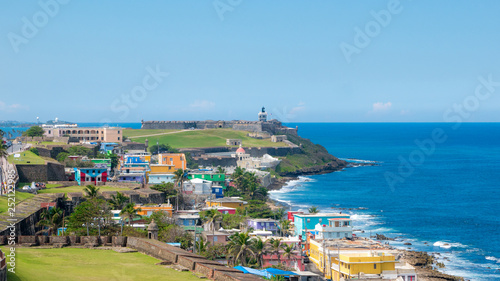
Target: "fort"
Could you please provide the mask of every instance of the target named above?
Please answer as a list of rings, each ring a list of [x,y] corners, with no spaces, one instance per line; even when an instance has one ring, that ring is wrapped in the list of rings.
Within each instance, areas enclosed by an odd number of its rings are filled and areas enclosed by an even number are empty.
[[[258,113],[259,121],[250,121],[238,120],[226,121],[222,120],[216,121],[212,120],[198,121],[146,121],[142,120],[142,129],[168,129],[175,130],[198,129],[211,129],[222,128],[245,131],[256,133],[263,132],[267,132],[273,135],[290,134],[297,135],[298,128],[291,128],[283,126],[281,122],[275,119],[267,121],[267,114],[263,106],[262,111]]]

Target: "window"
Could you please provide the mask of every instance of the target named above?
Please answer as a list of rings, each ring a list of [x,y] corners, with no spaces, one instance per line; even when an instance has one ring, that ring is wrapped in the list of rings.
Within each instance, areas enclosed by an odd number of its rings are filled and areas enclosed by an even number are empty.
[[[310,219],[307,219],[307,223],[310,223]]]
[[[170,158],[170,162],[173,162],[173,158]]]
[[[116,139],[120,140],[120,137],[119,137]]]
[[[322,218],[320,218],[319,221],[319,223],[322,223]]]
[[[374,265],[374,269],[377,269],[377,265],[375,263]]]
[[[104,140],[103,136],[102,138],[101,136],[101,140]]]
[[[118,131],[118,134],[120,134],[120,131]]]
[[[218,241],[218,237],[216,236],[214,236],[213,239],[214,242],[217,242]]]

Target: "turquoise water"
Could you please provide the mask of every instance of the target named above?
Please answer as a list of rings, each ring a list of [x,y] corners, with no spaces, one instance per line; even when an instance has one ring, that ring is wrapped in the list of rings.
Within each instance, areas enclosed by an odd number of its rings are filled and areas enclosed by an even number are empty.
[[[439,259],[447,266],[442,271],[475,280],[500,280],[500,190],[500,123],[466,123],[455,129],[452,124],[434,123],[299,123],[288,126],[299,126],[299,135],[322,145],[338,158],[376,161],[379,165],[350,168],[337,172],[323,175],[303,177],[279,191],[271,192],[272,198],[289,203],[293,209],[305,209],[313,204],[323,211],[342,210],[352,214],[355,229],[364,229],[366,233],[356,232],[362,236],[379,233],[392,237],[400,237],[399,241],[390,244],[399,247],[409,247],[402,244],[409,241],[412,249],[439,253]],[[432,131],[441,132],[441,137],[432,141]],[[423,149],[416,145],[420,142],[426,143]]]

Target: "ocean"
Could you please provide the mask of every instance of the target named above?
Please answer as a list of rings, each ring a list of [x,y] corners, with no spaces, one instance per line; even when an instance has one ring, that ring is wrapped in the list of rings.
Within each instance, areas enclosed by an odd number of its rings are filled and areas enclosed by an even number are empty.
[[[500,280],[500,166],[500,123],[463,123],[458,128],[449,123],[295,123],[286,125],[299,128],[299,135],[323,146],[332,154],[339,158],[357,163],[374,161],[378,166],[359,166],[328,174],[302,177],[277,191],[271,191],[271,198],[287,203],[292,210],[305,210],[312,205],[323,211],[342,211],[352,214],[354,229],[365,230],[355,234],[366,237],[377,233],[392,237],[398,237],[397,241],[390,241],[391,245],[401,248],[409,248],[438,254],[438,260],[446,265],[440,271],[472,280]],[[402,245],[408,241],[412,246]]]

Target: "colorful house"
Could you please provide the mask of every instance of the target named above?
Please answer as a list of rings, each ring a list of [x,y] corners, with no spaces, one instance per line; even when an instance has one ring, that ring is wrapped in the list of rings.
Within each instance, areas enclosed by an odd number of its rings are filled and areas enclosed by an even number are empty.
[[[155,212],[161,211],[167,213],[172,218],[173,208],[172,204],[168,203],[154,206],[145,206],[137,205],[133,208],[138,209],[142,209],[136,214],[143,216],[149,217],[151,215]]]
[[[75,172],[75,181],[77,181],[79,185],[84,185],[91,184],[96,185],[105,184],[107,181],[108,174],[107,169],[101,168],[74,168]]]
[[[276,220],[270,219],[248,219],[247,221],[247,225],[255,230],[265,230],[273,232],[275,235],[278,230],[278,223]]]
[[[214,186],[215,185],[221,186],[224,190],[226,187],[226,175],[223,173],[215,173],[200,171],[199,169],[199,172],[195,172],[189,173],[188,178],[191,180],[196,179],[200,179],[214,182]]]
[[[161,153],[163,154],[158,154],[158,164],[161,165],[169,165],[173,167],[173,171],[180,169],[185,170],[186,170],[187,166],[186,156],[182,153]]]
[[[338,281],[341,277],[345,280],[358,277],[361,273],[365,275],[367,274],[384,275],[390,274],[396,270],[395,265],[396,263],[395,256],[391,254],[387,254],[383,252],[372,253],[368,252],[357,253],[341,252],[338,260],[331,264],[332,274],[333,280]],[[398,277],[394,275],[395,279]]]
[[[263,239],[268,241],[271,239],[280,239],[282,245],[288,245],[294,247],[293,253],[290,257],[284,255],[284,250],[280,250],[280,255],[279,260],[276,253],[273,253],[269,251],[263,256],[264,267],[270,267],[279,263],[283,264],[290,268],[294,268],[301,271],[305,271],[305,266],[303,262],[303,257],[301,256],[301,252],[300,248],[301,244],[300,239],[292,237],[287,238],[279,237],[268,237]]]
[[[292,222],[294,222],[294,215],[297,214],[302,214],[305,212],[297,211],[288,211],[287,214],[287,219]]]
[[[176,224],[180,226],[194,226],[198,224],[200,217],[198,214],[182,214],[180,215],[176,215],[175,218]]]
[[[149,173],[148,174],[148,183],[151,184],[158,184],[167,183],[169,182],[174,183],[174,174],[152,174],[151,172]]]
[[[333,218],[328,220],[328,224],[316,224],[315,228],[316,238],[319,239],[333,239],[352,238],[352,226],[350,218]]]
[[[246,204],[249,204],[247,202],[243,201],[238,198],[228,197],[223,197],[225,198],[220,198],[211,200],[207,200],[206,203],[208,207],[217,206],[227,207],[234,208],[244,208]]]
[[[351,217],[347,214],[335,213],[317,213],[313,214],[294,214],[294,228],[295,236],[301,236],[303,241],[307,240],[305,236],[307,230],[314,230],[317,224],[323,225],[323,224],[327,225],[329,219],[342,218],[348,219]]]

